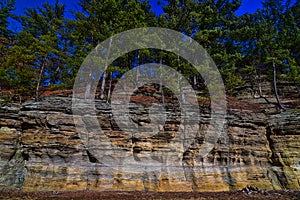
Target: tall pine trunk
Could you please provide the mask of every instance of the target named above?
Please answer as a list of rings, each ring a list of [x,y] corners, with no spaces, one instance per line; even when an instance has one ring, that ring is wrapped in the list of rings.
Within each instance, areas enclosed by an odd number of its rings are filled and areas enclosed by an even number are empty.
[[[107,101],[106,102],[108,103],[110,99],[111,94],[112,82],[112,75],[113,75],[111,71],[110,73],[110,77],[109,88],[107,97]]]
[[[89,74],[87,82],[87,85],[85,91],[85,100],[90,99],[90,95],[92,82],[92,71],[90,71]]]
[[[185,102],[185,97],[183,89],[181,86],[182,78],[183,74],[180,73],[184,73],[180,70],[182,69],[179,69],[178,78],[178,84],[180,92],[180,93],[182,100],[183,105],[186,101]],[[180,58],[178,55],[177,59],[178,63],[178,67],[180,67]]]
[[[136,88],[134,89],[138,89],[138,83],[139,79],[140,69],[139,63],[141,62],[139,62],[140,56],[140,50],[138,50],[137,59],[137,64],[135,78],[135,86]]]
[[[103,99],[104,98],[104,94],[106,79],[106,70],[108,66],[108,60],[110,52],[110,50],[112,42],[112,36],[110,39],[109,45],[107,51],[106,59],[105,63],[105,67],[103,73],[101,88],[100,93],[100,99]]]
[[[298,93],[299,99],[300,97],[300,86],[296,85],[298,84],[296,83],[295,82]]]
[[[163,90],[163,83],[162,78],[163,80],[162,64],[162,57],[160,57],[160,67],[159,65],[160,73],[160,81],[159,92],[161,92],[162,98],[162,102],[164,108],[165,106],[165,98]]]
[[[277,77],[276,72],[276,66],[274,60],[274,58],[272,62],[273,64],[273,83],[274,91],[277,102],[278,105],[282,112],[283,110],[284,112],[285,108],[281,102],[279,97],[277,88],[277,84],[276,75]]]
[[[197,76],[195,74],[193,77],[193,83],[195,89],[197,86]]]
[[[40,87],[40,86],[42,78],[44,72],[45,64],[45,59],[42,64],[38,78],[37,84],[36,87],[36,91],[35,100],[38,101],[39,99],[39,97],[40,93],[39,95]]]

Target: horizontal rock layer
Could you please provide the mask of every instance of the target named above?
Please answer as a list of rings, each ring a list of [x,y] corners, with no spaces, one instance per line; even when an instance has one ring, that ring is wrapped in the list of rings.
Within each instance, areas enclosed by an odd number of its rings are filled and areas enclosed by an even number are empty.
[[[21,188],[25,190],[140,190],[163,191],[223,191],[240,189],[248,185],[252,185],[262,189],[300,189],[300,112],[295,110],[273,115],[268,115],[261,112],[255,112],[246,106],[239,108],[229,107],[224,130],[220,133],[210,118],[209,112],[204,110],[200,116],[200,120],[193,118],[193,114],[184,118],[180,112],[180,107],[169,106],[166,112],[162,114],[157,110],[152,111],[142,106],[130,109],[129,116],[139,124],[128,131],[122,131],[113,117],[111,109],[105,102],[95,101],[95,109],[87,108],[82,113],[84,117],[78,115],[72,116],[72,99],[68,97],[49,97],[39,102],[28,102],[22,105],[0,105],[0,187]],[[156,128],[149,127],[156,132],[150,135],[146,129],[138,129],[149,125],[153,119],[146,118],[152,112],[161,121]],[[219,135],[216,141],[210,141],[205,135]],[[182,125],[181,119],[190,119],[189,123]],[[102,130],[101,134],[94,122],[98,122]],[[204,130],[193,135],[195,129]],[[96,115],[92,115],[89,111],[94,111]],[[209,154],[203,153],[208,149]]]

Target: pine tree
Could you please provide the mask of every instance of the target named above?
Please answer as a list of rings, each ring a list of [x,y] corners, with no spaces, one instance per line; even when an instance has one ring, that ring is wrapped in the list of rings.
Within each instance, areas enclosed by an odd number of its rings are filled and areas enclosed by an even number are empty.
[[[238,20],[234,13],[239,7],[241,3],[240,1],[229,1],[225,0],[217,1],[201,1],[201,2],[190,0],[186,1],[174,0],[169,0],[164,8],[165,13],[159,18],[160,26],[173,29],[183,33],[193,38],[206,49],[220,70],[225,80],[228,92],[232,92],[235,86],[241,84],[241,79],[238,73],[236,64],[241,60],[241,54],[234,47],[232,44],[234,42],[231,37],[231,33],[235,28],[234,22]],[[187,62],[182,61],[181,69],[182,67],[186,70],[179,70],[189,79],[191,83],[201,81],[201,78]]]
[[[297,88],[299,96],[300,96],[300,13],[300,2],[299,0],[297,0],[293,6],[288,7],[285,13],[284,19],[284,28],[281,35],[281,40],[285,42],[283,43],[286,49],[288,49],[289,53],[289,57],[290,57],[288,65],[288,71],[287,76],[288,80],[294,82]]]
[[[10,77],[9,72],[11,67],[6,65],[5,63],[9,56],[9,47],[14,45],[13,37],[12,36],[12,32],[8,29],[9,21],[9,17],[11,17],[12,15],[11,11],[12,12],[15,8],[15,1],[13,0],[6,0],[0,2],[0,90],[6,89],[10,89],[11,85],[9,83]]]
[[[287,33],[290,31],[287,25],[286,18],[288,10],[290,6],[290,2],[284,3],[280,1],[268,1],[263,2],[263,9],[258,11],[254,14],[254,18],[256,21],[256,33],[254,49],[253,53],[257,54],[248,56],[255,56],[259,58],[259,63],[260,68],[264,68],[267,75],[271,75],[271,79],[273,87],[274,95],[276,99],[279,109],[283,111],[285,108],[281,101],[278,93],[277,84],[277,79],[284,77],[287,72],[287,69],[294,66],[295,62],[292,56],[290,48],[287,44],[291,42],[287,36]]]
[[[132,0],[128,1],[120,0],[91,1],[87,0],[81,0],[79,4],[83,10],[75,14],[76,21],[74,22],[76,29],[74,34],[77,40],[78,47],[76,54],[85,55],[100,43],[113,35],[130,29],[144,27],[153,24],[155,21],[155,16],[150,10],[149,2],[145,1]],[[124,61],[119,63],[115,61],[115,65],[120,67],[119,69],[113,68],[120,72],[125,71],[133,67],[132,62],[137,55],[137,53],[135,56],[133,51],[131,54],[118,59],[118,61]],[[104,92],[105,88],[107,75],[105,70],[101,76],[100,97],[102,100],[106,94]],[[123,66],[126,62],[128,66]],[[131,61],[127,60],[130,58]]]
[[[35,81],[35,70],[32,66],[37,58],[32,52],[31,48],[32,48],[36,41],[31,35],[24,31],[20,31],[18,38],[14,45],[9,49],[9,55],[3,64],[7,67],[6,71],[9,77],[8,83],[14,91],[15,95],[17,95],[20,101],[22,101],[22,97],[27,97],[32,95],[34,90],[33,85]]]
[[[19,20],[22,24],[24,32],[28,34],[21,34],[19,38],[23,46],[27,46],[27,49],[30,50],[30,54],[35,56],[34,62],[28,65],[35,71],[34,82],[35,86],[35,100],[39,99],[41,85],[45,85],[47,83],[50,85],[60,83],[62,79],[61,74],[66,71],[65,66],[69,40],[66,37],[65,19],[64,18],[65,6],[58,3],[58,0],[56,0],[55,4],[45,3],[41,7],[34,9],[27,9],[24,16],[20,16]],[[33,42],[27,41],[24,36],[33,38]]]

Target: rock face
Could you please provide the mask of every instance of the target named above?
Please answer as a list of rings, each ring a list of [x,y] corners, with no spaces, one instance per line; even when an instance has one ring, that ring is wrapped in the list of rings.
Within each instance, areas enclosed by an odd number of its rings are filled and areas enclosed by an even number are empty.
[[[208,155],[203,156],[199,153],[205,136],[201,132],[189,145],[180,145],[172,141],[178,131],[182,128],[189,129],[180,125],[181,115],[167,113],[168,118],[164,127],[158,127],[159,133],[145,138],[133,136],[122,131],[113,119],[110,107],[104,102],[96,101],[97,119],[104,134],[100,137],[92,130],[90,136],[84,138],[76,129],[72,113],[72,99],[68,97],[49,97],[39,102],[28,102],[22,105],[0,105],[0,187],[20,188],[24,190],[140,190],[163,191],[223,191],[241,189],[248,185],[252,185],[261,189],[300,189],[300,111],[287,111],[283,113],[271,115],[261,112],[260,108],[255,109],[245,106],[239,107],[229,106],[224,132],[219,138]],[[210,118],[208,112],[204,110],[199,123],[200,128],[207,128],[211,125],[206,120]],[[139,120],[142,125],[148,123],[147,119],[143,119],[146,110],[133,110],[132,112]],[[158,163],[164,163],[171,162],[171,165],[146,166],[149,159]],[[119,155],[126,157],[123,163],[117,163]],[[121,164],[121,167],[110,167],[107,163]],[[117,147],[123,151],[109,151],[113,147]],[[134,163],[141,163],[133,168],[126,168],[126,166],[133,166]],[[171,160],[166,159],[163,155],[171,155]],[[86,141],[97,147],[93,149]],[[102,154],[98,154],[100,148]]]

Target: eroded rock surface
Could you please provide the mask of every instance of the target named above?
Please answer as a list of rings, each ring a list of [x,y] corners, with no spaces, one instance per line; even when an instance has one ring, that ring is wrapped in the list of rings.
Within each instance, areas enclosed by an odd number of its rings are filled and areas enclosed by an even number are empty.
[[[256,112],[246,106],[239,108],[229,107],[225,125],[225,129],[211,151],[207,156],[201,156],[199,152],[205,136],[200,132],[189,145],[182,145],[180,141],[171,143],[180,128],[188,131],[190,127],[180,127],[180,116],[175,112],[166,114],[167,116],[165,127],[158,127],[159,133],[145,138],[132,136],[123,132],[117,125],[112,116],[110,107],[104,102],[96,101],[97,119],[104,133],[100,138],[99,133],[92,131],[88,138],[83,138],[76,129],[72,113],[72,99],[68,97],[48,97],[40,102],[28,102],[20,106],[16,105],[0,105],[0,187],[21,188],[25,190],[140,190],[163,191],[223,191],[241,189],[248,185],[252,185],[261,189],[300,189],[300,111],[295,110],[273,115],[265,114],[259,111]],[[107,162],[115,163],[115,158],[121,155],[129,157],[121,164],[130,166],[134,163],[141,163],[133,170],[108,166]],[[139,123],[143,125],[148,123],[147,118],[143,118],[143,113],[148,114],[145,110],[133,110],[132,114],[139,119]],[[206,109],[202,114],[199,126],[204,129],[209,126],[209,113]],[[158,163],[166,163],[161,167],[151,167],[146,164],[154,160]],[[107,147],[117,147],[127,153],[121,154],[116,151],[110,151]],[[97,154],[99,148],[108,153]],[[169,152],[170,158],[164,158],[165,152]],[[97,147],[93,149],[87,142]],[[131,158],[133,162],[128,162]],[[170,166],[167,162],[171,162]]]

